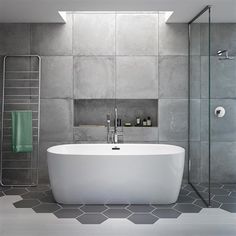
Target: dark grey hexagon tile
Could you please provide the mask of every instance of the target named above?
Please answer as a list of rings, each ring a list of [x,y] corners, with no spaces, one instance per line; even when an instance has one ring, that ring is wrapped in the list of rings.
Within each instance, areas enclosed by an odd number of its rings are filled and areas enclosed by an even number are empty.
[[[1,190],[0,193],[0,197],[4,196],[3,192]]]
[[[159,218],[152,215],[153,214],[143,213],[136,213],[132,215],[127,219],[136,224],[154,224],[158,219]]]
[[[109,208],[124,208],[130,205],[128,204],[107,204],[105,205]]]
[[[33,208],[33,210],[37,213],[52,213],[60,209],[60,208],[57,204],[53,203],[45,203],[41,204]]]
[[[20,196],[24,199],[40,199],[46,197],[46,196],[47,195],[42,192],[38,192],[34,191],[36,192],[29,192],[22,195]]]
[[[184,196],[180,195],[178,198],[177,202],[180,203],[192,203],[195,199],[189,196]]]
[[[109,209],[104,212],[102,213],[109,218],[126,218],[132,214],[131,212],[125,209]]]
[[[132,212],[136,213],[140,212],[144,213],[146,212],[150,212],[154,210],[154,209],[155,208],[150,205],[137,204],[133,204],[128,207],[126,208]]]
[[[40,204],[40,202],[38,200],[34,199],[24,199],[26,200],[21,200],[14,203],[12,204],[17,208],[32,208]]]
[[[188,191],[194,191],[192,187],[190,186],[192,185],[187,185],[182,188],[183,189],[184,189]]]
[[[221,203],[236,203],[236,198],[228,196],[215,196],[214,195],[213,200],[217,201]]]
[[[21,195],[28,192],[26,190],[25,188],[13,188],[5,191],[4,190],[5,195]]]
[[[106,218],[104,215],[97,213],[88,213],[84,214],[78,217],[77,219],[80,223],[85,224],[100,224],[107,220],[107,216]]]
[[[223,184],[219,183],[211,183],[211,187],[214,188],[222,188],[223,186]],[[207,188],[209,187],[209,183],[199,183],[200,186]]]
[[[231,197],[235,197],[236,199],[236,192],[232,192],[228,195]]]
[[[172,203],[174,204],[152,204],[152,206],[158,209],[163,209],[161,208],[169,209],[173,208],[176,204],[177,203]]]
[[[57,204],[59,205],[63,208],[68,209],[72,209],[70,208],[74,209],[77,209],[81,207],[82,206],[84,205],[82,204]]]
[[[191,192],[185,189],[181,189],[179,195],[186,195],[190,193]]]
[[[199,195],[195,192],[191,192],[191,193],[186,196],[188,196],[195,199],[201,199]],[[207,192],[199,192],[201,196],[205,199],[207,199],[209,195]],[[214,196],[213,194],[212,197]]]
[[[31,192],[35,192],[34,191],[38,192],[39,191],[44,192],[50,190],[50,187],[47,185],[37,185],[39,186],[31,187],[27,187],[27,190]]]
[[[56,202],[53,196],[51,195],[46,195],[46,196],[39,199],[42,203],[56,203]]]
[[[83,212],[81,210],[77,209],[61,209],[55,212],[54,213],[55,216],[57,216],[57,218],[77,218],[79,216],[83,214]]]
[[[200,185],[194,185],[194,186],[199,192],[204,191],[208,190],[206,189],[208,188]]]
[[[80,208],[83,212],[90,213],[97,213],[105,211],[107,208],[107,207],[101,204],[95,204],[87,205],[87,204],[85,205]]]
[[[0,191],[5,191],[11,189],[13,187],[5,186],[1,186],[0,184]]]
[[[210,190],[212,195],[229,195],[230,191],[226,189],[221,188],[223,189],[219,188],[211,188],[211,190]]]
[[[236,213],[236,204],[223,204],[220,208],[232,213]]]
[[[231,191],[236,191],[236,184],[224,184],[223,188]]]
[[[182,203],[184,204],[179,203],[173,208],[180,212],[185,213],[196,213],[200,212],[202,208],[198,206],[191,204]]]
[[[194,204],[198,206],[203,208],[207,208],[206,204],[201,200],[199,199],[195,201]],[[211,208],[218,208],[222,205],[220,203],[213,200],[211,200]]]
[[[153,211],[152,214],[153,214],[159,218],[178,218],[181,214],[181,213],[173,209],[157,209]]]

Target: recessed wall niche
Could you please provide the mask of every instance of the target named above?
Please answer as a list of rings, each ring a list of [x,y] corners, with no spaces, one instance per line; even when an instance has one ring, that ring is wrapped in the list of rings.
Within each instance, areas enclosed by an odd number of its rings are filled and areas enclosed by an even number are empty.
[[[74,102],[74,127],[86,125],[89,126],[89,125],[106,126],[106,115],[109,114],[111,115],[111,120],[114,121],[114,109],[116,105],[118,112],[118,118],[120,118],[123,126],[124,126],[124,123],[129,122],[134,126],[135,125],[136,117],[140,117],[142,119],[147,119],[147,117],[151,117],[153,128],[158,126],[158,99],[116,99],[118,100],[112,99],[75,99]]]

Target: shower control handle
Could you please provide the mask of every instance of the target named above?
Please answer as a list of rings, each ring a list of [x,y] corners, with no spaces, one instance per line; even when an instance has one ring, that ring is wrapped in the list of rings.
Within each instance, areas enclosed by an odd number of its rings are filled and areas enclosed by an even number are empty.
[[[222,118],[223,117],[224,117],[226,112],[224,107],[220,106],[215,108],[215,112],[214,112],[216,117]]]

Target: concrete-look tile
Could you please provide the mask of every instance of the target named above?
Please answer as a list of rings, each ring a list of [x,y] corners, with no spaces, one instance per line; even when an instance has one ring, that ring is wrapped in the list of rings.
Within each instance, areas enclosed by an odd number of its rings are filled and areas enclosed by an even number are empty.
[[[44,203],[42,204],[41,204],[35,207],[33,207],[33,210],[37,213],[52,213],[60,209],[60,208],[57,204],[53,203]]]
[[[158,218],[150,214],[140,213],[142,214],[138,213],[140,214],[135,214],[131,215],[128,219],[129,220],[135,224],[154,224],[158,219]]]
[[[76,55],[114,55],[115,51],[115,14],[74,14],[73,41],[73,54]]]
[[[211,140],[214,141],[236,141],[236,124],[235,120],[236,112],[236,100],[232,99],[211,99]],[[216,107],[217,107],[220,106],[224,107],[226,112],[224,117],[223,118],[219,118],[214,115],[214,111]]]
[[[41,93],[41,98],[73,98],[73,57],[71,56],[52,56],[48,57],[42,57],[42,68]]]
[[[17,202],[16,201],[13,205],[17,208],[32,208],[40,204],[40,202],[38,200],[34,199],[28,199],[26,200],[21,200]]]
[[[21,195],[28,192],[26,190],[25,188],[14,188],[12,189],[11,189],[4,191],[4,194],[7,195]]]
[[[187,98],[188,96],[188,58],[185,56],[160,56],[159,59],[159,97],[162,98]]]
[[[201,106],[201,100],[199,99],[191,99],[189,100],[190,112],[190,123],[189,127],[190,131],[190,138],[189,136],[190,141],[200,141],[200,134],[201,118],[200,114]]]
[[[78,221],[83,224],[100,224],[105,221],[107,220],[107,216],[106,218],[104,215],[97,213],[92,213],[94,214],[88,213],[90,214],[84,214],[76,219],[78,220]]]
[[[191,55],[190,58],[190,92],[190,98],[200,98],[201,96],[201,58],[202,57],[198,56]]]
[[[156,57],[151,56],[125,57],[117,57],[117,64],[116,68],[117,72],[116,91],[116,98],[127,98],[131,99],[133,98],[142,99],[152,99],[158,98],[158,75],[157,77],[158,69]]]
[[[209,73],[210,66],[209,57],[207,56],[201,56],[200,63],[200,67],[201,79],[201,98],[209,98],[209,84],[212,80],[212,77],[210,82]]]
[[[72,16],[68,14],[67,17],[67,22],[64,24],[32,24],[31,29],[31,53],[33,54],[46,55],[72,55]]]
[[[61,209],[54,213],[54,215],[58,218],[77,218],[78,216],[83,214],[83,212],[78,209]]]
[[[90,213],[94,213],[94,212],[96,213],[105,211],[107,208],[105,205],[96,204],[93,204],[89,205],[85,205],[80,208],[83,212]]]
[[[223,204],[220,208],[232,213],[236,213],[236,204]]]
[[[231,183],[235,183],[236,181],[235,173],[236,171],[235,161],[236,149],[236,142],[212,142],[211,145],[211,177],[213,182]]]
[[[116,34],[117,52],[118,55],[157,55],[158,43],[158,14],[117,14],[117,30]]]
[[[201,45],[201,24],[199,23],[192,23],[191,26],[190,37],[191,43],[190,54],[193,55],[200,55]]]
[[[200,50],[200,54],[205,56],[209,55],[209,38],[211,36],[210,33],[211,28],[210,30],[209,25],[208,23],[201,23],[200,28],[200,43],[201,47]],[[202,15],[203,16],[208,14],[207,12]],[[212,38],[211,40],[211,48],[212,46]],[[215,52],[216,54],[218,50],[221,50],[219,49]],[[211,33],[212,35],[212,32]]]
[[[72,141],[73,139],[73,130],[72,125],[73,127],[72,106],[72,100],[58,99],[41,99],[41,140],[46,141]]]
[[[74,57],[74,97],[82,99],[100,98],[115,98],[115,76],[114,72],[115,72],[114,57]]]
[[[198,206],[192,204],[185,203],[181,204],[178,204],[173,208],[180,212],[185,213],[196,213],[200,212],[202,208]]]
[[[200,104],[200,125],[201,123],[200,132],[200,140],[203,141],[209,141],[209,100],[207,99],[201,99]]]
[[[183,24],[177,23],[179,24],[170,23],[166,23],[165,20],[165,14],[159,14],[159,54],[162,55],[187,55],[188,53],[188,28],[187,24]]]
[[[146,212],[150,212],[155,209],[150,205],[142,205],[136,204],[138,205],[134,204],[131,204],[133,205],[130,205],[127,209],[131,211],[132,212],[139,213],[137,212],[142,212],[142,213]]]
[[[201,178],[200,179],[201,173],[201,143],[199,142],[195,142],[191,141],[189,144],[189,150],[191,165],[190,167],[189,178],[192,183],[197,183],[199,182]]]
[[[126,218],[132,214],[131,212],[125,209],[120,209],[116,208],[118,209],[110,209],[106,210],[103,214],[109,218]]]
[[[159,218],[177,218],[179,217],[181,213],[180,213],[173,209],[157,209],[151,213],[155,215]]]
[[[188,137],[188,126],[187,122],[188,110],[188,103],[187,99],[177,99],[179,100],[171,99],[160,99],[159,102],[159,140],[162,141],[187,141]]]
[[[1,55],[14,54],[30,54],[30,25],[28,24],[0,24],[0,40],[1,38],[0,45],[0,53]]]

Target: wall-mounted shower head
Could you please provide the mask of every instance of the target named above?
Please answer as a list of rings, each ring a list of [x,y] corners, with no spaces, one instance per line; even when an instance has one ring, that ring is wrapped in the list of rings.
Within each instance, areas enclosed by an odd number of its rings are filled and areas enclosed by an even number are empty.
[[[219,60],[234,60],[234,57],[230,57],[228,53],[228,50],[219,50],[217,53],[218,57],[219,55]]]

